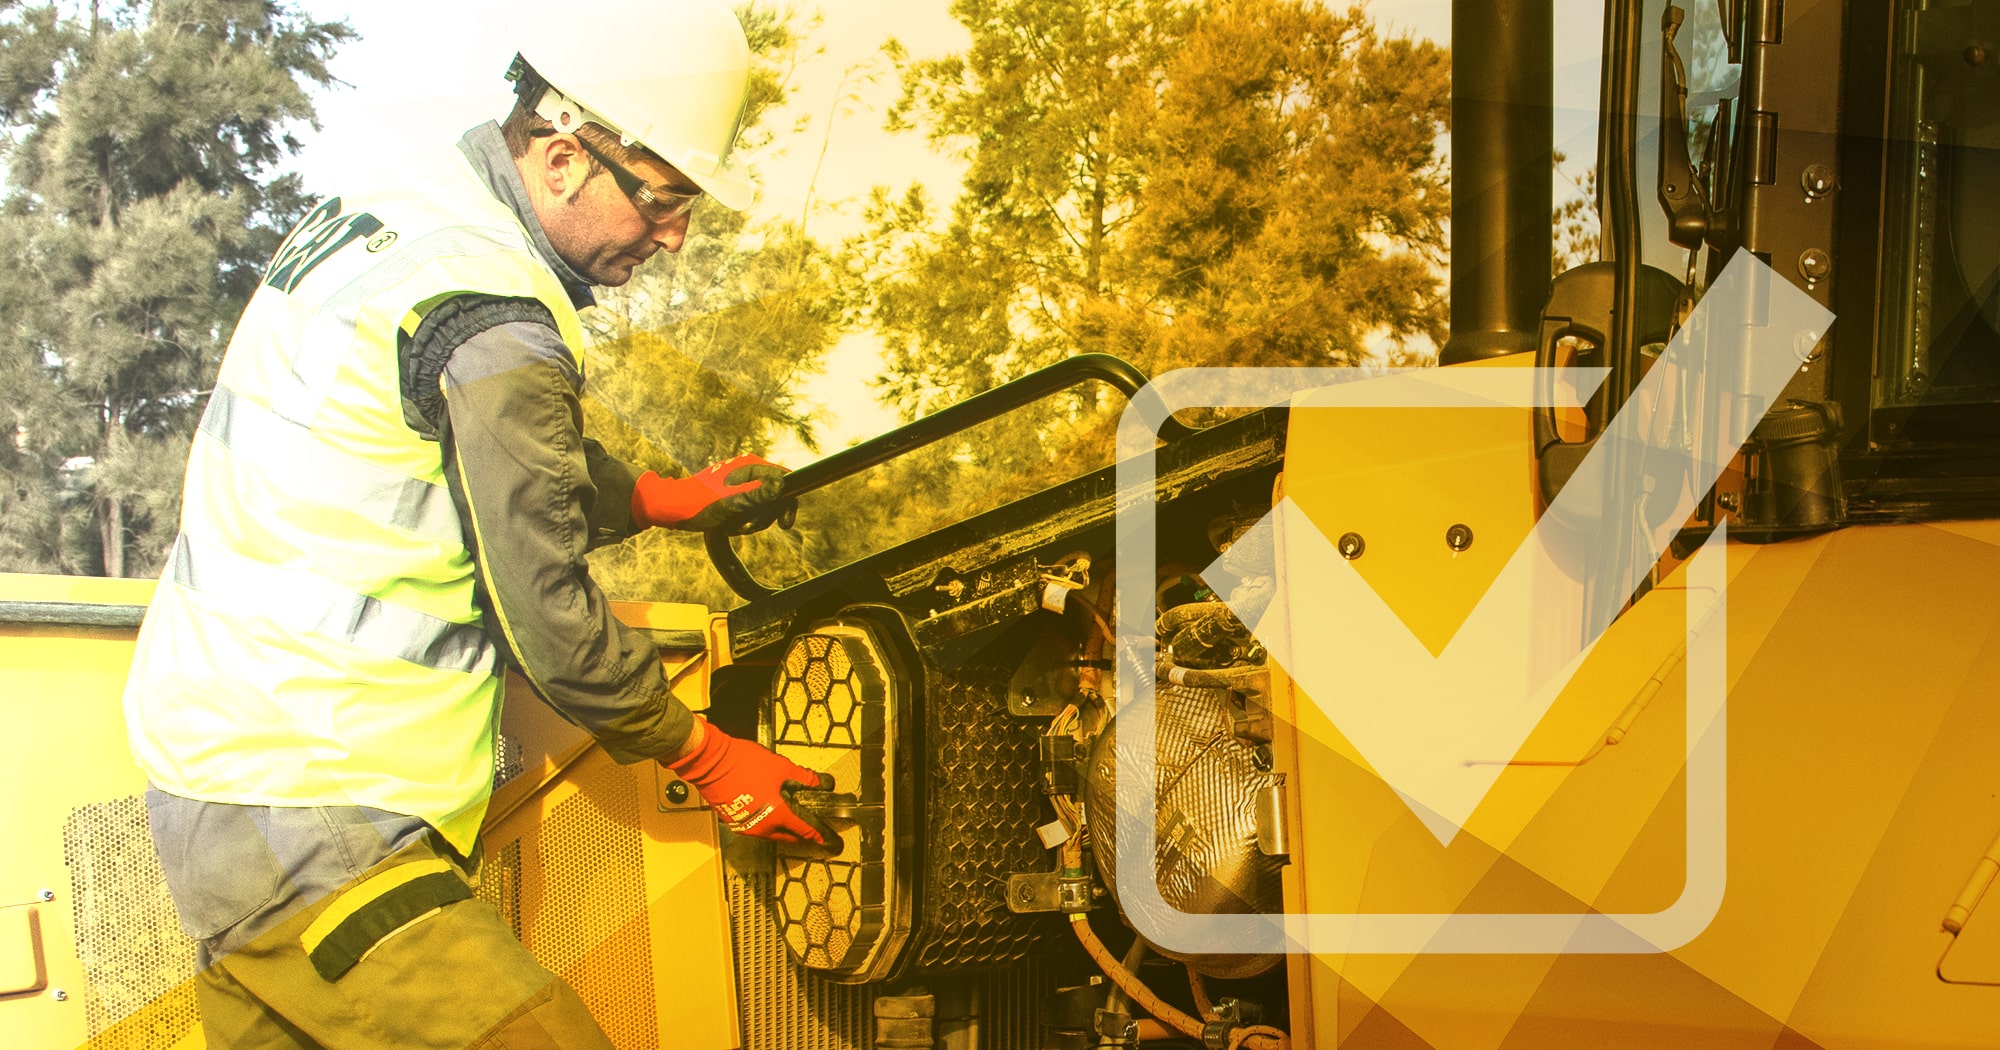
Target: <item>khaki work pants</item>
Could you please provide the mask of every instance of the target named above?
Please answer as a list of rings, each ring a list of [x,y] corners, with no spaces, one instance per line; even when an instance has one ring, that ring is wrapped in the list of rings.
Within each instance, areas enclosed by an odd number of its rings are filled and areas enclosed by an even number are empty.
[[[363,927],[384,913],[382,888],[410,871],[429,870],[441,881],[464,878],[457,858],[417,821],[353,807],[290,810],[197,803],[149,791],[154,836],[183,924],[200,944],[203,967],[195,981],[204,1032],[211,1050],[610,1050],[611,1044],[570,985],[538,963],[489,904],[474,897],[449,901],[406,920],[394,913],[359,938],[345,937],[359,958],[330,980],[307,951],[335,918],[345,916]]]

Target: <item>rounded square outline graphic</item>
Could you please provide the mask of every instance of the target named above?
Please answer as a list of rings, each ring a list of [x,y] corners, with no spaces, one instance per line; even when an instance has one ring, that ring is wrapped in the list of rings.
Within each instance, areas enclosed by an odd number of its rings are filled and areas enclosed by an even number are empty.
[[[1719,910],[1726,886],[1727,798],[1726,566],[1721,552],[1727,529],[1719,525],[1688,564],[1689,596],[1704,591],[1714,594],[1704,620],[1691,596],[1687,611],[1686,873],[1681,895],[1662,911],[1643,913],[1272,913],[1232,915],[1182,912],[1161,897],[1152,864],[1157,838],[1152,819],[1124,819],[1123,814],[1154,812],[1155,756],[1149,747],[1117,748],[1117,887],[1127,917],[1143,936],[1165,950],[1191,953],[1424,954],[1648,954],[1672,951],[1704,932]],[[1345,383],[1404,375],[1427,376],[1430,389],[1415,398],[1396,392],[1349,408],[1536,407],[1539,397],[1520,398],[1524,375],[1544,381],[1525,384],[1537,394],[1557,388],[1546,379],[1573,380],[1576,390],[1592,389],[1603,377],[1604,369],[1374,369],[1324,368],[1189,368],[1160,375],[1129,402],[1119,426],[1114,519],[1116,533],[1115,605],[1119,642],[1135,650],[1117,677],[1120,741],[1155,739],[1153,625],[1157,611],[1151,571],[1156,558],[1156,431],[1170,414],[1189,408],[1266,408],[1289,404],[1300,394]]]

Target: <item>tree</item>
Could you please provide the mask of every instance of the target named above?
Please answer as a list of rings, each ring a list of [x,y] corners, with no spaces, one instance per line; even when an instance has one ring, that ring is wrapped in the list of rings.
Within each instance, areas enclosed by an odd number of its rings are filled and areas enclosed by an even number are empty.
[[[1552,165],[1555,176],[1568,187],[1552,211],[1554,234],[1552,258],[1552,275],[1558,275],[1571,268],[1598,260],[1601,254],[1600,231],[1596,208],[1597,178],[1595,165],[1589,168],[1578,178],[1572,179],[1564,169],[1567,157],[1561,150],[1552,152]]]
[[[923,129],[934,144],[968,162],[960,195],[942,210],[918,187],[876,190],[867,213],[870,230],[847,247],[859,319],[883,332],[891,350],[882,386],[912,416],[1083,351],[1113,352],[1152,374],[1190,365],[1323,365],[1360,363],[1383,341],[1411,357],[1446,338],[1441,276],[1449,202],[1447,174],[1437,146],[1450,116],[1448,55],[1430,42],[1381,38],[1360,9],[1334,10],[1307,0],[956,0],[952,12],[973,34],[966,53],[913,61],[892,41],[905,89],[890,126]],[[993,500],[1029,492],[1104,459],[1110,449],[1110,401],[1088,392],[1012,418],[944,459],[970,476],[957,490]],[[951,499],[951,514],[963,515],[968,499]]]
[[[55,5],[0,0],[0,114],[10,189],[0,219],[0,378],[12,392],[13,440],[0,450],[0,568],[127,575],[156,572],[174,530],[189,438],[227,338],[277,240],[309,203],[296,176],[272,176],[273,166],[299,146],[285,128],[314,116],[308,88],[332,83],[325,63],[351,30],[267,0],[134,0],[67,15]]]

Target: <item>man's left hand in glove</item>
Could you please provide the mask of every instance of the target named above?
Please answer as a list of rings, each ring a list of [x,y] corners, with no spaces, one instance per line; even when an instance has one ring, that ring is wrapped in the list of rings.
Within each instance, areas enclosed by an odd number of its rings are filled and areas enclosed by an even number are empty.
[[[787,795],[794,790],[832,788],[832,778],[808,769],[753,742],[733,738],[698,718],[693,735],[678,757],[661,757],[662,764],[693,785],[728,827],[739,833],[783,843],[802,842],[825,844],[829,836],[793,808]]]
[[[640,477],[632,490],[631,515],[635,524],[705,532],[731,521],[743,522],[742,533],[758,531],[774,523],[789,528],[796,511],[796,501],[784,499],[782,489],[786,469],[754,455],[743,455],[718,463],[685,478],[663,478],[650,470]]]

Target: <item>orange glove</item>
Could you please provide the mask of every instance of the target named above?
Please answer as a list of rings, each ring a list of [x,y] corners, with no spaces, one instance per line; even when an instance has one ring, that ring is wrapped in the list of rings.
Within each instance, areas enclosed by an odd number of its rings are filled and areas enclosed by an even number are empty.
[[[718,463],[685,478],[663,478],[650,470],[641,476],[634,487],[631,502],[631,517],[636,524],[706,532],[725,522],[749,516],[742,532],[756,532],[778,521],[788,528],[796,509],[796,502],[782,499],[782,481],[787,469],[753,455],[743,455]]]
[[[832,778],[808,769],[753,742],[732,738],[711,724],[700,724],[697,731],[705,734],[691,754],[661,763],[692,785],[732,831],[777,842],[825,843],[823,835],[791,807],[788,796],[792,790],[832,787]]]

